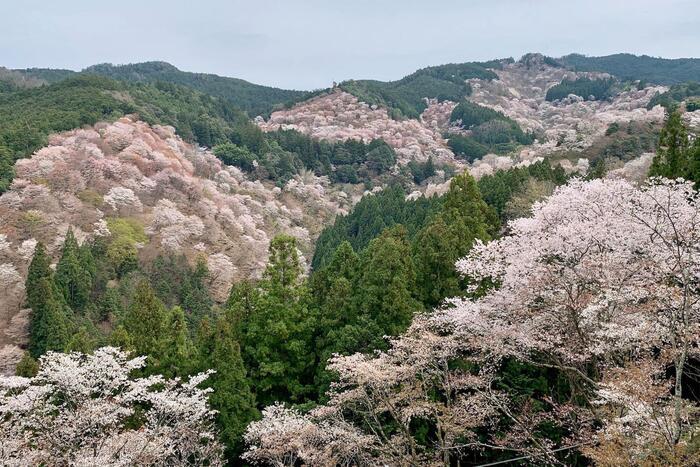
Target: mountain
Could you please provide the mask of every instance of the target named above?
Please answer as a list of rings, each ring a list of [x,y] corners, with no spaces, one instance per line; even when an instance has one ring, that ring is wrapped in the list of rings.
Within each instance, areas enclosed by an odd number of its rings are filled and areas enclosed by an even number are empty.
[[[460,89],[451,95],[439,94],[442,84],[453,82],[448,79],[432,80],[441,86],[412,88],[421,98],[421,112],[416,119],[396,113],[391,101],[373,100],[375,94],[364,95],[352,81],[300,103],[290,108],[276,111],[266,120],[257,119],[258,126],[267,132],[282,129],[294,129],[315,138],[336,141],[352,138],[385,139],[396,151],[401,165],[430,158],[457,168],[470,161],[473,174],[487,173],[496,168],[544,157],[559,161],[572,171],[581,157],[583,166],[590,160],[611,156],[622,163],[652,150],[647,141],[654,140],[665,111],[659,107],[646,109],[653,97],[666,91],[667,87],[625,82],[614,78],[609,73],[572,71],[556,60],[539,54],[527,54],[518,61],[504,60],[464,66],[448,65],[437,72],[416,72],[406,83],[421,81],[421,76],[453,76],[448,70],[462,70],[467,78]],[[632,126],[625,142],[611,148],[612,142],[594,144],[605,139],[609,126],[616,122],[624,124],[635,121],[641,124]],[[597,89],[597,83],[605,83],[603,98],[589,96],[589,89]],[[549,90],[563,88],[565,96],[553,99]],[[484,156],[490,153],[508,157]],[[390,85],[382,83],[384,90]]]
[[[12,178],[11,168],[14,160],[25,157],[46,144],[48,134],[94,124],[102,120],[113,120],[125,115],[135,113],[146,122],[173,126],[181,137],[189,141],[209,146],[226,141],[249,128],[256,131],[243,112],[223,101],[183,86],[166,83],[147,84],[122,82],[99,76],[78,74],[51,85],[36,86],[25,89],[9,89],[0,94],[0,186],[0,192],[6,189]]]
[[[624,80],[641,80],[656,84],[670,85],[682,83],[688,81],[700,81],[700,58],[688,58],[668,59],[657,57],[652,57],[645,55],[639,56],[631,54],[620,53],[606,56],[592,57],[579,54],[572,54],[556,59],[559,63],[576,71],[596,71],[608,73]]]
[[[251,117],[268,114],[276,106],[302,99],[308,92],[282,89],[254,84],[241,79],[224,77],[213,74],[185,72],[166,62],[154,61],[126,65],[100,64],[91,66],[82,70],[80,74],[94,74],[132,83],[151,83],[164,82],[182,85],[212,96],[220,98],[247,112]],[[35,68],[20,71],[50,83],[54,83],[76,74],[68,70],[56,70]]]
[[[327,180],[308,175],[297,177],[280,189],[269,182],[253,181],[237,168],[223,165],[210,151],[202,151],[179,138],[172,127],[149,125],[131,118],[121,118],[113,123],[103,123],[51,136],[48,145],[35,153],[31,159],[21,159],[15,166],[16,178],[10,189],[0,197],[0,283],[5,291],[0,298],[0,362],[6,365],[8,356],[17,352],[17,346],[25,341],[27,311],[24,307],[24,279],[36,241],[44,242],[51,257],[57,259],[67,229],[71,227],[79,240],[109,236],[106,247],[118,251],[131,250],[145,261],[161,254],[184,255],[192,261],[199,257],[204,258],[210,272],[208,287],[217,302],[225,301],[231,282],[260,277],[271,237],[280,232],[295,236],[302,254],[310,260],[315,239],[324,225],[338,213],[348,209],[352,197],[329,186]]]
[[[393,119],[410,118],[417,118],[427,107],[425,99],[433,98],[439,100],[458,100],[472,91],[466,81],[470,79],[496,79],[497,75],[489,68],[499,68],[503,62],[495,60],[490,62],[478,63],[479,62],[440,65],[421,69],[399,80],[386,82],[374,80],[350,80],[340,83],[339,88],[357,97],[362,102],[387,108]]]

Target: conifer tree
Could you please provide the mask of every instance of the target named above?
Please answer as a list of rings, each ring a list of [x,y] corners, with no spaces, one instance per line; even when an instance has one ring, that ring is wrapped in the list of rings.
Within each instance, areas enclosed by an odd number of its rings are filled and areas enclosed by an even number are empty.
[[[25,352],[22,357],[19,363],[17,364],[15,373],[16,375],[28,378],[33,377],[37,374],[39,369],[39,365],[38,361],[31,356],[29,352]]]
[[[52,279],[53,273],[51,269],[51,261],[42,242],[38,242],[35,248],[32,260],[28,269],[28,275],[25,284],[25,288],[27,296],[27,303],[30,308],[34,309],[42,298],[38,293],[38,284],[41,279],[46,278]]]
[[[187,279],[183,285],[182,295],[182,306],[188,313],[188,320],[192,328],[196,328],[199,321],[210,313],[213,302],[206,285],[205,281],[209,273],[205,260],[200,257],[197,261],[195,268],[188,275]]]
[[[298,255],[295,238],[287,235],[278,235],[270,242],[268,264],[264,272],[263,276],[267,289],[271,292],[280,295],[280,298],[293,298],[292,294],[295,290],[301,277],[301,267]]]
[[[139,280],[132,302],[123,317],[122,324],[131,341],[131,349],[138,355],[148,355],[152,362],[157,362],[162,356],[164,334],[167,316],[165,308],[161,301],[156,297],[154,292],[147,280]]]
[[[92,256],[85,252],[81,255],[80,249],[71,228],[69,229],[65,238],[61,257],[56,268],[55,280],[59,290],[70,307],[74,310],[82,310],[88,301],[92,283],[92,277],[90,269],[91,265],[87,263],[88,269],[85,269],[81,263],[81,256],[90,264]]]
[[[689,140],[687,130],[681,118],[681,113],[677,110],[672,110],[667,116],[664,126],[660,132],[657,153],[652,162],[649,172],[649,176],[659,176],[669,178],[687,177],[690,166],[689,155]]]
[[[216,418],[221,438],[227,448],[226,457],[233,460],[242,452],[243,444],[242,436],[248,423],[259,417],[254,396],[249,385],[235,330],[229,321],[225,316],[220,316],[212,327],[207,318],[203,320],[199,329],[198,346],[200,365],[200,370],[212,369],[216,371],[208,380],[209,385],[215,390],[208,400],[212,407],[217,412]]]
[[[468,172],[452,179],[449,191],[445,194],[443,204],[439,213],[419,233],[414,241],[413,250],[416,269],[419,297],[426,306],[435,307],[446,297],[460,295],[463,288],[462,280],[458,275],[455,268],[455,261],[467,254],[476,240],[488,241],[498,225],[495,213],[482,199],[477,184]]]
[[[30,321],[30,330],[29,349],[32,356],[36,359],[47,351],[65,351],[69,338],[69,318],[66,306],[51,279],[44,276],[35,283],[33,293],[34,297]]]
[[[28,274],[25,286],[27,297],[27,303],[31,310],[29,322],[29,349],[32,356],[37,358],[48,350],[63,351],[67,343],[69,328],[70,314],[60,294],[54,285],[53,272],[50,266],[51,262],[43,244],[40,242],[36,245],[33,257],[28,270]]]
[[[406,230],[403,226],[398,225],[384,231],[379,237],[371,241],[362,254],[360,262],[360,273],[356,284],[355,307],[358,313],[368,317],[377,324],[383,335],[396,335],[405,330],[415,313],[422,308],[413,295],[416,277]]]
[[[243,343],[244,359],[259,401],[266,404],[279,400],[303,401],[309,395],[314,392],[313,377],[315,357],[311,347],[313,340],[314,321],[308,310],[308,292],[301,280],[301,269],[295,239],[285,234],[273,239],[270,245],[269,262],[259,286],[260,292],[245,323],[245,332],[242,339]]]
[[[159,365],[158,372],[169,377],[187,375],[192,366],[192,359],[194,352],[193,344],[190,339],[184,311],[177,306],[172,308],[168,314],[167,320],[164,331],[163,356]]]
[[[66,351],[72,352],[75,351],[85,354],[89,354],[93,352],[97,346],[97,342],[92,334],[88,329],[87,326],[81,326],[70,338],[66,346]]]

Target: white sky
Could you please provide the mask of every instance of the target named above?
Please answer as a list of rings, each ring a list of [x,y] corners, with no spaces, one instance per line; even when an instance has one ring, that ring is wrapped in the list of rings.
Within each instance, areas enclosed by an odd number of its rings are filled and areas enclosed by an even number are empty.
[[[315,0],[229,0],[104,0],[0,0],[0,65],[10,68],[41,67],[77,69],[102,62],[127,63],[154,60],[165,60],[184,70],[211,73],[242,78],[253,82],[287,88],[310,89],[330,86],[331,82],[350,78],[397,79],[421,67],[446,63],[519,56],[530,51],[559,56],[573,52],[595,55],[627,52],[672,58],[700,56],[700,0]]]

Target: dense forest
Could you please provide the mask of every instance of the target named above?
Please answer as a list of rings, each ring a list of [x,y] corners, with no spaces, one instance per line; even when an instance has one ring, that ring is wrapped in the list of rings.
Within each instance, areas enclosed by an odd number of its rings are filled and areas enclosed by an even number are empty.
[[[108,220],[111,236],[79,245],[71,231],[66,235],[55,271],[43,245],[37,245],[26,282],[28,305],[31,309],[29,352],[18,368],[18,374],[29,377],[37,371],[35,359],[49,351],[77,351],[86,353],[109,343],[148,358],[141,375],[187,376],[212,368],[217,372],[207,380],[215,392],[210,401],[217,414],[216,421],[232,460],[241,453],[243,430],[262,408],[279,400],[309,407],[322,400],[334,375],[325,369],[325,361],[335,353],[349,354],[387,348],[383,336],[400,334],[407,328],[414,313],[436,306],[444,298],[464,292],[466,286],[451,265],[468,251],[475,238],[487,240],[497,233],[498,221],[493,210],[481,200],[476,183],[468,174],[454,178],[448,193],[439,198],[409,202],[398,187],[363,201],[351,215],[376,226],[355,239],[350,231],[323,235],[335,241],[320,243],[318,267],[309,277],[303,277],[294,238],[282,235],[271,241],[268,265],[260,281],[234,283],[226,306],[215,306],[205,285],[208,272],[204,261],[191,266],[183,256],[162,254],[153,260],[140,259],[136,245],[143,240],[143,226],[129,219]],[[405,215],[385,220],[382,208],[391,206]],[[417,214],[413,207],[422,205],[422,214]],[[340,231],[340,220],[332,230]]]
[[[686,100],[686,109],[691,112],[700,109],[700,82],[696,81],[691,81],[686,83],[678,84],[671,86],[669,90],[663,93],[658,94],[651,99],[647,107],[652,108],[657,105],[661,105],[666,108],[677,106],[682,102]]]
[[[616,82],[615,78],[603,79],[578,78],[574,80],[565,79],[560,83],[548,89],[546,95],[546,100],[550,102],[566,98],[570,93],[581,97],[585,100],[605,100],[610,99],[614,96]]]
[[[623,310],[608,317],[595,314],[596,325],[578,331],[565,322],[551,327],[561,302],[582,320],[597,298],[573,299],[566,287],[584,282],[596,296],[618,290],[617,275],[600,277],[599,264],[618,264],[621,271],[640,260],[632,287],[641,295],[666,274],[665,255],[667,243],[649,242],[644,221],[628,212],[655,211],[658,200],[671,199],[672,222],[695,216],[687,186],[663,182],[640,189],[620,180],[599,180],[594,169],[586,180],[570,180],[561,168],[539,162],[482,177],[478,183],[467,173],[454,177],[445,195],[412,200],[397,185],[368,196],[321,234],[310,275],[303,275],[295,238],[281,234],[270,243],[268,264],[260,279],[233,283],[227,303],[216,306],[205,285],[209,272],[204,261],[189,263],[184,257],[165,253],[151,259],[140,256],[136,245],[143,240],[144,226],[120,217],[107,221],[112,235],[80,244],[69,229],[54,269],[43,245],[37,244],[26,281],[27,305],[32,309],[28,352],[17,367],[18,376],[49,378],[41,368],[54,358],[50,351],[72,351],[126,366],[123,355],[102,347],[109,344],[146,357],[133,365],[138,378],[192,378],[213,390],[208,401],[216,412],[199,419],[201,431],[217,430],[228,461],[273,464],[289,456],[311,463],[370,463],[483,462],[507,460],[519,453],[540,463],[578,465],[624,458],[641,450],[654,464],[671,458],[698,459],[694,445],[683,442],[691,427],[667,410],[664,420],[674,427],[667,444],[659,445],[665,434],[653,432],[649,449],[627,433],[615,441],[588,442],[597,430],[626,430],[627,423],[654,425],[647,418],[611,419],[595,408],[603,404],[633,412],[637,399],[618,399],[598,386],[630,391],[617,377],[644,386],[651,364],[656,378],[667,378],[662,368],[678,368],[677,354],[654,352],[664,341],[646,343],[650,351],[609,372],[594,368],[601,344],[615,362],[647,338],[646,325],[626,325],[624,335],[633,332],[630,343],[617,337],[617,327],[647,311],[635,301],[619,298]],[[699,140],[692,140],[678,113],[669,114],[650,174],[696,180]],[[642,399],[662,410],[670,404],[693,404],[693,395],[680,398],[691,382],[681,383],[670,400]],[[216,456],[216,444],[189,443],[189,455]],[[584,261],[567,246],[575,237],[594,260]],[[366,420],[367,409],[382,416]],[[518,316],[515,329],[508,317]],[[665,226],[662,235],[674,236]]]
[[[484,106],[462,99],[452,112],[450,116],[450,121],[459,125],[464,129],[469,130],[469,134],[448,134],[448,144],[456,155],[470,162],[480,158],[490,152],[504,154],[512,151],[519,145],[531,145],[535,138],[533,134],[523,132],[517,122],[500,112]]]
[[[225,164],[239,167],[251,180],[266,180],[281,185],[307,171],[337,184],[362,184],[371,191],[320,233],[307,271],[295,237],[281,233],[270,240],[263,274],[231,283],[227,300],[215,301],[207,285],[212,275],[203,252],[190,257],[171,250],[143,251],[149,227],[135,217],[105,214],[106,236],[90,236],[69,227],[52,246],[36,243],[24,282],[29,324],[26,351],[12,378],[0,377],[0,463],[44,465],[223,465],[473,465],[515,461],[535,465],[696,465],[700,464],[698,378],[700,234],[700,139],[681,114],[695,109],[697,62],[622,55],[592,58],[575,55],[544,61],[550,65],[596,70],[674,85],[651,101],[667,107],[665,122],[611,122],[602,138],[580,152],[558,156],[585,156],[592,164],[587,174],[571,174],[545,158],[490,172],[476,180],[467,172],[454,174],[431,158],[397,167],[397,153],[383,140],[318,141],[292,129],[263,133],[248,117],[308,94],[253,85],[242,80],[183,72],[162,61],[123,66],[97,65],[82,72],[41,69],[0,72],[0,115],[12,116],[0,120],[0,194],[12,183],[14,162],[44,146],[52,133],[136,113],[147,123],[172,125],[185,140],[207,147]],[[471,163],[489,153],[506,154],[535,139],[504,113],[467,101],[469,78],[493,79],[501,61],[424,68],[398,81],[345,81],[339,86],[368,103],[386,106],[395,119],[416,118],[425,107],[425,97],[458,101],[449,121],[461,126],[460,134],[448,134],[448,144],[457,156]],[[608,100],[618,81],[578,79],[557,84],[546,95],[551,102],[571,94]],[[610,157],[626,162],[644,152],[655,152],[647,181],[639,185],[604,174]],[[429,197],[407,193],[439,172],[452,178],[440,193]]]
[[[50,85],[23,89],[13,86],[0,92],[0,114],[13,117],[0,121],[0,193],[6,189],[13,177],[12,166],[15,160],[29,155],[46,144],[49,134],[96,123],[101,120],[112,120],[127,114],[137,113],[142,120],[152,124],[172,125],[183,139],[212,149],[225,163],[239,167],[253,176],[282,184],[304,169],[328,176],[340,183],[370,183],[372,179],[388,171],[395,163],[395,152],[380,140],[364,144],[355,140],[336,145],[313,140],[295,131],[263,133],[241,110],[225,101],[179,85],[160,82],[153,84],[120,82],[104,77],[81,74]]]
[[[590,57],[579,54],[571,54],[557,59],[561,64],[576,71],[594,71],[605,72],[615,76],[622,81],[642,80],[650,83],[671,85],[691,81],[697,81],[700,76],[700,59],[690,58],[668,59],[643,55],[639,56],[628,54],[616,54],[598,57]]]
[[[417,118],[427,106],[425,98],[434,98],[440,101],[447,100],[458,101],[471,93],[471,89],[465,80],[473,78],[486,79],[496,79],[497,75],[488,68],[498,68],[503,65],[499,60],[490,62],[478,63],[449,64],[421,69],[399,80],[387,82],[371,80],[351,80],[340,83],[340,88],[354,95],[360,100],[367,103],[382,106],[387,108],[391,117],[396,119],[407,118]]]
[[[101,64],[91,66],[81,71],[82,74],[97,75],[131,83],[169,83],[185,86],[205,94],[219,98],[234,105],[238,108],[248,113],[251,118],[260,115],[268,115],[274,107],[283,104],[305,99],[309,93],[301,91],[287,90],[259,85],[235,78],[224,77],[212,74],[185,72],[166,62],[145,62],[141,63],[123,65]],[[59,70],[31,68],[19,71],[50,83],[54,83],[77,74],[68,70]]]

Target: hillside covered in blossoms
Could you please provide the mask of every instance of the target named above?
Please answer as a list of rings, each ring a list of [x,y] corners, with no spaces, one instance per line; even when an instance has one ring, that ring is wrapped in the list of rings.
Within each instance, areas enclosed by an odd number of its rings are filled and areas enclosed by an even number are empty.
[[[700,289],[698,188],[700,175],[700,60],[626,55],[552,57],[533,52],[522,57],[428,66],[393,81],[350,79],[316,91],[285,90],[212,74],[185,72],[166,62],[94,65],[79,71],[45,68],[0,69],[0,465],[185,465],[338,466],[567,465],[698,465],[700,461]]]

